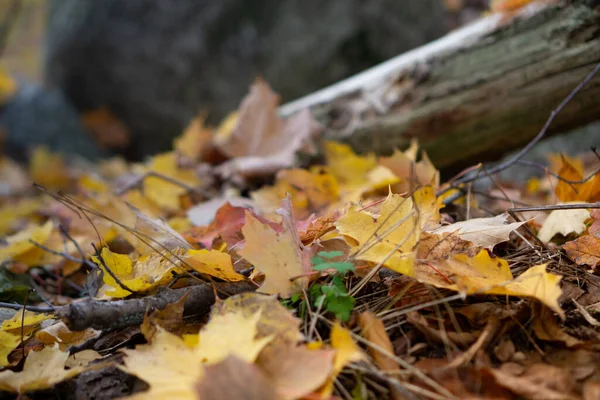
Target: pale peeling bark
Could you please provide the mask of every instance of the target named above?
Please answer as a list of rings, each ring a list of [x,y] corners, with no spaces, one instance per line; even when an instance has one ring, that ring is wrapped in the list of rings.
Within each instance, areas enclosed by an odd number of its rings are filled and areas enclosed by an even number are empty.
[[[461,29],[423,47],[409,52],[347,80],[281,107],[280,112],[286,116],[308,106],[326,128],[326,136],[349,143],[359,152],[373,151],[385,155],[397,147],[406,147],[412,138],[417,138],[438,167],[496,157],[529,141],[538,133],[551,112],[565,97],[600,61],[600,1],[573,0],[547,6],[531,7],[510,20],[500,15],[493,15]],[[600,112],[600,76],[596,76],[555,119],[549,134],[563,132],[598,119]]]

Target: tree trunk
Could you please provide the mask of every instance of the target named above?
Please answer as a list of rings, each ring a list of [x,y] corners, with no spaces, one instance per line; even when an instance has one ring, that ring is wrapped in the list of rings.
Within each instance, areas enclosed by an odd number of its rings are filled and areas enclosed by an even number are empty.
[[[460,29],[430,44],[402,55],[342,82],[281,107],[280,112],[285,116],[305,107],[310,107],[314,115],[326,126],[326,137],[349,143],[359,152],[373,151],[385,155],[397,147],[406,147],[412,138],[417,138],[437,166],[442,167],[498,157],[510,150],[522,146],[537,134],[552,111],[566,96],[600,61],[600,1],[573,0],[559,4],[531,6],[512,17],[496,14]],[[549,133],[559,133],[597,120],[600,114],[600,76],[596,76],[568,105],[553,122]]]

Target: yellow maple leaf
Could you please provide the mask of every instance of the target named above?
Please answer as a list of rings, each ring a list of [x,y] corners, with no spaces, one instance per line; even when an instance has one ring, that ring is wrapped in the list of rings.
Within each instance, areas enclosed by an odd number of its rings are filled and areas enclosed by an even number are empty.
[[[185,344],[183,340],[157,326],[157,331],[150,344],[136,346],[134,350],[129,349],[123,350],[125,356],[123,370],[147,382],[150,386],[148,391],[137,394],[129,398],[138,399],[196,399],[194,391],[194,385],[203,375],[203,367],[196,352]]]
[[[339,186],[335,177],[322,167],[314,167],[309,170],[299,169],[281,170],[276,176],[276,184],[270,187],[265,187],[251,193],[252,198],[265,215],[270,216],[278,208],[282,200],[288,193],[291,195],[295,216],[299,219],[303,219],[314,213],[326,212],[331,205],[336,203],[340,199]]]
[[[330,397],[333,391],[334,381],[345,366],[352,362],[357,362],[362,360],[365,358],[364,354],[358,345],[354,341],[349,331],[341,326],[339,323],[334,323],[330,336],[332,348],[336,351],[334,359],[333,368],[331,374],[326,383],[321,390],[321,395],[326,398]]]
[[[38,198],[21,198],[18,202],[12,203],[7,203],[0,206],[0,236],[10,233],[15,227],[17,221],[34,213],[42,206],[42,200]]]
[[[7,357],[21,342],[21,339],[26,340],[39,325],[43,321],[52,318],[52,315],[43,314],[39,314],[28,311],[27,310],[23,316],[23,310],[15,313],[12,318],[3,321],[0,331],[0,367],[9,365]]]
[[[280,233],[275,232],[271,227],[263,223],[250,213],[246,211],[246,222],[242,229],[246,243],[243,249],[239,253],[259,270],[265,274],[265,281],[258,291],[269,294],[278,294],[284,298],[288,298],[295,294],[300,293],[307,284],[307,279],[303,278],[290,280],[309,271],[304,270],[300,246],[291,231],[285,230]]]
[[[257,324],[261,317],[261,311],[249,317],[238,313],[215,314],[210,321],[200,332],[198,346],[196,349],[199,358],[203,363],[210,364],[218,363],[230,355],[234,355],[243,360],[250,362],[254,362],[261,350],[273,339],[273,335],[257,338]]]
[[[32,258],[32,253],[36,253],[36,257],[45,251],[38,247],[33,242],[44,245],[48,240],[52,231],[54,226],[52,221],[48,221],[42,226],[31,225],[27,228],[5,239],[7,243],[4,247],[0,247],[0,263],[9,260],[21,261],[32,267],[34,265],[26,262]]]
[[[173,146],[177,152],[194,161],[201,159],[203,154],[209,149],[212,144],[213,137],[213,133],[212,129],[208,128],[204,125],[205,119],[203,115],[192,119],[188,125],[182,135],[176,138]]]
[[[381,206],[381,213],[376,217],[365,211],[360,211],[356,209],[350,209],[347,214],[338,221],[336,225],[339,231],[353,247],[357,259],[378,263],[382,263],[389,268],[406,275],[414,276],[413,261],[414,257],[413,250],[418,240],[421,230],[418,217],[411,198],[404,198],[398,195],[390,194]]]
[[[5,69],[0,66],[0,106],[5,105],[16,92],[18,88],[17,82],[15,81]]]
[[[447,260],[441,260],[422,263],[417,263],[416,270],[416,278],[421,282],[431,284],[437,287],[449,289],[469,294],[493,294],[535,298],[563,317],[564,313],[558,304],[558,299],[561,293],[559,283],[562,277],[545,271],[546,264],[538,265],[532,267],[515,279],[511,272],[507,261],[498,257],[492,258],[486,250],[481,250],[476,256],[470,257],[465,254],[456,254]]]
[[[169,211],[176,211],[181,208],[180,197],[188,192],[186,188],[157,177],[150,176],[144,180],[143,187],[144,194],[155,203]],[[200,181],[193,169],[184,169],[179,167],[176,153],[172,152],[157,155],[152,158],[149,166],[149,170],[159,173],[167,177],[172,178],[184,184],[194,187],[200,185]]]
[[[263,348],[272,340],[273,336],[257,338],[257,324],[261,316],[260,312],[247,316],[234,310],[223,314],[215,314],[200,332],[198,342],[194,345],[192,339],[189,345],[182,339],[158,326],[150,344],[138,346],[133,350],[123,350],[126,355],[123,369],[145,381],[150,385],[150,390],[131,397],[138,399],[162,399],[167,398],[196,399],[195,385],[204,375],[204,365],[218,363],[232,354],[243,360],[252,363]]]
[[[107,265],[114,275],[115,274],[120,281],[130,289],[134,291],[146,291],[153,288],[170,282],[172,278],[171,271],[175,269],[181,270],[177,262],[177,259],[173,257],[166,257],[157,253],[153,253],[147,256],[141,256],[135,264],[128,255],[113,253],[106,247],[101,250],[101,256],[104,261],[105,266],[98,257],[94,256],[91,258],[100,268],[103,272],[104,285],[101,288],[99,294],[107,296],[121,298],[126,297],[132,293],[121,287],[106,269]]]
[[[57,344],[53,346],[49,346],[38,352],[30,352],[25,361],[22,372],[15,372],[8,370],[0,372],[0,389],[20,393],[50,388],[56,384],[79,374],[85,370],[80,367],[75,367],[68,370],[64,369],[66,361],[69,357],[69,353],[61,352]]]
[[[550,158],[555,170],[562,180],[558,180],[555,189],[556,196],[563,202],[594,202],[600,200],[600,173],[583,183],[577,183],[573,184],[565,182],[564,180],[571,181],[580,181],[584,179],[584,169],[581,161],[561,154],[559,159],[555,156]]]
[[[376,167],[376,160],[373,154],[368,154],[364,156],[360,156],[355,153],[349,145],[328,141],[324,143],[325,156],[327,160],[327,165],[330,172],[338,181],[341,185],[363,185],[368,173]]]
[[[59,154],[51,153],[46,147],[39,147],[34,150],[29,165],[29,171],[31,179],[36,183],[43,186],[48,189],[55,190],[62,190],[67,188],[71,183],[71,178],[67,166],[64,161],[63,157]]]
[[[381,157],[378,163],[390,169],[394,175],[402,180],[399,184],[394,185],[393,190],[398,193],[405,192],[422,185],[432,185],[435,191],[439,186],[439,172],[430,161],[426,153],[422,151],[422,159],[417,162],[418,144],[416,140],[411,140],[411,146],[404,153],[396,149],[391,157]]]
[[[237,273],[233,267],[230,255],[216,250],[188,250],[184,259],[185,263],[196,271],[210,275],[227,281],[234,282],[240,281],[246,278],[242,275]]]

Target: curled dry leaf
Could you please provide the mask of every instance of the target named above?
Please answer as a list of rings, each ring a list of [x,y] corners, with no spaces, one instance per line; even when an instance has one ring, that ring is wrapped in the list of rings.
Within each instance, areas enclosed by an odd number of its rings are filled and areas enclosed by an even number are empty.
[[[586,228],[585,221],[590,218],[590,213],[585,209],[575,209],[571,210],[555,210],[551,212],[538,233],[539,239],[544,242],[548,242],[557,234],[561,234],[565,236],[572,234],[580,234],[585,231]]]
[[[303,110],[285,120],[281,119],[276,112],[279,104],[279,96],[274,93],[266,82],[258,78],[250,88],[250,92],[243,100],[236,119],[226,121],[229,129],[221,128],[215,140],[217,147],[225,154],[233,159],[218,167],[218,172],[225,177],[236,175],[246,176],[270,174],[293,165],[296,152],[301,150],[314,152],[311,141],[314,134],[318,132],[318,126],[308,109]]]
[[[22,372],[15,372],[8,370],[0,372],[0,389],[12,392],[21,393],[38,390],[51,388],[56,384],[79,374],[85,370],[81,367],[76,367],[66,370],[64,365],[69,357],[69,353],[63,352],[58,349],[58,343],[53,346],[48,346],[38,352],[30,352],[25,361]]]
[[[510,233],[518,228],[526,222],[521,222],[507,223],[508,218],[508,214],[504,213],[495,217],[487,218],[475,218],[465,221],[456,223],[438,228],[430,232],[437,234],[453,232],[457,232],[460,238],[471,242],[478,246],[492,250],[495,245],[502,242],[508,241]]]
[[[578,265],[587,265],[593,268],[600,264],[600,239],[595,236],[589,235],[585,235],[581,237],[566,243],[563,247],[569,257],[573,259]]]

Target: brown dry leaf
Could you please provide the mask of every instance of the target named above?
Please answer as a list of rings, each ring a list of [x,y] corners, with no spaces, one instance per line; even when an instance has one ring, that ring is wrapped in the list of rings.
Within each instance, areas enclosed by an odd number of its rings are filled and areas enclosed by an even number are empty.
[[[312,350],[302,346],[293,346],[285,345],[270,346],[263,351],[258,358],[257,363],[267,375],[275,388],[279,399],[289,400],[301,398],[316,390],[326,381],[332,370],[334,352],[330,350]]]
[[[409,148],[404,153],[396,149],[391,157],[380,157],[379,164],[390,169],[393,174],[402,180],[401,183],[394,185],[394,191],[400,193],[409,191],[415,187],[427,185],[431,185],[436,191],[439,186],[439,172],[432,164],[425,152],[422,152],[422,159],[417,162],[418,144],[416,140],[412,140]]]
[[[274,385],[272,383],[272,377],[268,377],[260,368],[241,359],[232,355],[218,363],[206,367],[202,378],[197,383],[195,388],[197,399],[202,400],[260,399],[271,400],[276,400],[282,398],[277,395]]]
[[[600,239],[600,209],[593,209],[590,214],[593,220],[592,224],[589,226],[588,231],[589,234],[596,237]]]
[[[193,248],[182,235],[169,226],[167,222],[160,218],[151,218],[140,210],[128,203],[128,205],[135,218],[135,223],[134,227],[137,232],[141,234],[142,238],[134,238],[128,239],[139,252],[144,253],[149,250],[155,250],[157,248],[161,250],[188,249]]]
[[[266,82],[261,79],[257,79],[250,89],[250,93],[243,99],[238,115],[235,120],[229,119],[225,121],[230,131],[223,127],[219,131],[215,139],[215,143],[219,150],[233,159],[220,166],[218,170],[223,176],[228,177],[238,174],[244,176],[270,174],[284,168],[292,167],[296,152],[301,150],[312,151],[311,137],[319,130],[308,109],[299,112],[286,120],[282,120],[277,113],[277,108],[279,104],[279,96],[274,93]]]
[[[143,322],[140,327],[140,330],[148,342],[152,342],[157,331],[157,326],[168,332],[176,334],[180,334],[184,324],[183,317],[185,301],[187,297],[187,293],[176,302],[167,304],[165,308],[161,310],[153,310],[145,314]]]
[[[567,347],[574,347],[583,344],[584,342],[566,333],[558,324],[551,312],[546,308],[542,308],[534,320],[532,326],[533,331],[538,338],[545,341],[564,343]]]
[[[131,143],[131,133],[127,126],[106,107],[88,111],[82,115],[82,121],[84,126],[92,132],[96,141],[101,147],[105,147],[113,149],[124,149]]]
[[[573,400],[578,398],[572,392],[574,384],[573,378],[569,376],[568,371],[545,364],[535,364],[530,366],[526,369],[525,373],[519,376],[512,375],[509,371],[502,368],[490,370],[498,384],[510,390],[514,393],[527,399],[538,400]]]
[[[51,388],[56,384],[79,374],[85,370],[81,367],[77,367],[67,370],[64,369],[69,354],[59,350],[57,344],[53,346],[49,346],[38,352],[30,352],[25,361],[22,372],[15,372],[8,370],[0,372],[0,389],[12,392],[21,393],[38,390]]]
[[[584,235],[577,239],[566,243],[563,247],[569,257],[573,259],[578,265],[587,265],[593,268],[600,264],[600,239],[591,235]]]
[[[460,238],[458,232],[453,232],[438,234],[426,232],[423,232],[417,246],[417,259],[424,260],[437,260],[446,259],[455,254],[465,254],[471,257],[475,256],[480,251],[480,247],[469,241]]]
[[[308,245],[331,231],[335,230],[335,223],[339,218],[339,214],[337,211],[330,215],[314,218],[315,219],[309,217],[307,220],[298,223],[299,235],[303,244]],[[301,229],[300,225],[304,226]]]
[[[212,147],[213,133],[212,129],[205,126],[205,116],[200,116],[191,120],[181,136],[177,137],[174,141],[173,148],[180,154],[186,157],[190,160],[195,161],[201,160]]]
[[[37,332],[35,336],[37,340],[47,346],[58,342],[60,352],[61,351],[66,351],[69,346],[77,346],[92,338],[98,337],[101,332],[90,328],[80,331],[71,331],[61,320],[52,325]]]
[[[391,356],[395,355],[394,348],[382,321],[371,312],[369,311],[360,314],[359,319],[359,324],[361,328],[362,334],[367,341],[377,346],[376,348],[369,346],[368,350],[373,358],[378,368],[387,372],[401,370],[398,364]],[[391,398],[395,400],[405,399],[405,395],[395,387],[390,385]]]
[[[572,234],[580,234],[586,230],[585,221],[590,218],[590,214],[588,210],[584,209],[575,209],[571,210],[554,210],[550,213],[538,233],[539,239],[544,242],[548,242],[557,234],[561,234],[565,236]]]
[[[430,232],[437,234],[453,232],[457,232],[460,238],[471,242],[478,246],[492,250],[495,245],[502,242],[508,241],[510,233],[518,228],[526,222],[521,222],[507,223],[509,214],[505,213],[494,217],[486,218],[475,218],[465,221],[456,223],[438,228]]]
[[[37,147],[34,151],[31,157],[29,165],[29,175],[32,181],[50,190],[64,190],[68,188],[72,182],[69,171],[62,156],[51,152],[46,147]]]
[[[288,298],[297,293],[301,292],[307,285],[307,278],[290,279],[304,274],[310,271],[310,266],[304,261],[302,245],[297,237],[297,232],[286,229],[279,233],[253,216],[250,212],[246,211],[246,222],[242,230],[246,243],[244,248],[238,253],[254,265],[257,269],[265,274],[265,281],[258,291],[269,294],[278,294],[284,298]]]

